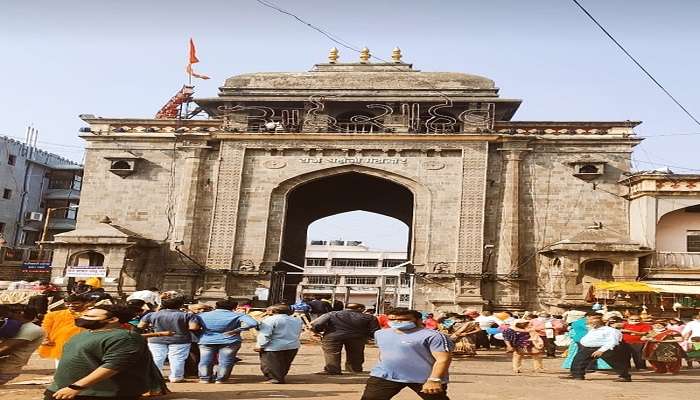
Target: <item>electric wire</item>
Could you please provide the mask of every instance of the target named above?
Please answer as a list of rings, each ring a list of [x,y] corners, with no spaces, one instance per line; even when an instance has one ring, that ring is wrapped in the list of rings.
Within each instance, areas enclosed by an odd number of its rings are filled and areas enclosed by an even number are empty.
[[[645,75],[669,97],[680,109],[698,125],[700,125],[700,121],[663,86],[640,62],[617,40],[608,31],[585,7],[577,0],[572,0],[574,4],[580,8],[603,32],[608,38],[612,40],[617,47],[644,72]]]

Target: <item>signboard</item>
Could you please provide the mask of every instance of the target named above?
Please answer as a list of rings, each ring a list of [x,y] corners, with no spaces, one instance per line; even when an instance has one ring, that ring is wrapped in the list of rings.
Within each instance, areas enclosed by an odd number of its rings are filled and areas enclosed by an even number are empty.
[[[24,262],[21,267],[21,273],[49,273],[51,270],[51,261],[31,261],[29,262]]]
[[[107,270],[105,266],[69,266],[67,268],[66,277],[82,278],[97,277],[106,277],[107,273]]]

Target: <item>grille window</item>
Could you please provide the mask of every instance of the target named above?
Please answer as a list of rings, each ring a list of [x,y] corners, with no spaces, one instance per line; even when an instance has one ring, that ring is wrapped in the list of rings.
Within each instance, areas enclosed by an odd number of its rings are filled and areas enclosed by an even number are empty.
[[[397,285],[398,281],[398,277],[392,276],[387,276],[389,277],[385,277],[385,284],[388,285]]]
[[[335,278],[335,276],[307,276],[307,283],[311,284],[328,285],[332,285],[336,283]]]
[[[325,266],[326,260],[325,258],[307,258],[306,261],[306,266]]]
[[[687,232],[687,252],[700,252],[700,230],[691,230]]]
[[[343,267],[377,267],[378,259],[361,259],[337,258],[333,258],[331,264],[332,266]]]
[[[346,284],[353,285],[376,285],[376,278],[378,277],[371,276],[373,277],[359,276],[348,276],[345,278]]]

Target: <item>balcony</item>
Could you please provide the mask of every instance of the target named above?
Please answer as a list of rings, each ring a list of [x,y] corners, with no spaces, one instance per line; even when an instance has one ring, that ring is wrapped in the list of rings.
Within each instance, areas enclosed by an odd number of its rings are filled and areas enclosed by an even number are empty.
[[[680,252],[657,252],[654,256],[646,272],[647,278],[686,279],[700,279],[700,253]]]

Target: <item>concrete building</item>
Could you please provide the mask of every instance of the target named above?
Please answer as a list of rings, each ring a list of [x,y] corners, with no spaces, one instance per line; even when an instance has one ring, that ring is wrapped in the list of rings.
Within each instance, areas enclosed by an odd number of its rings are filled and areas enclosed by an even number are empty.
[[[303,268],[303,278],[298,287],[298,297],[307,297],[322,296],[343,301],[364,304],[369,307],[387,303],[392,306],[407,307],[411,304],[411,276],[406,274],[406,251],[383,251],[373,250],[357,241],[345,241],[341,240],[323,241],[312,240],[306,248],[306,256]]]
[[[54,208],[49,222],[47,239],[51,239],[53,234],[74,230],[77,216],[77,208],[80,196],[82,176],[82,166],[61,156],[44,151],[20,141],[5,137],[0,137],[0,188],[3,193],[0,203],[0,229],[6,241],[6,246],[16,248],[35,246],[42,234],[47,208]]]
[[[6,137],[0,137],[0,190],[2,194],[0,201],[0,229],[4,242],[0,249],[0,280],[13,280],[25,278],[30,276],[48,278],[48,272],[26,273],[21,269],[24,263],[50,260],[50,252],[38,253],[37,243],[41,238],[45,225],[47,229],[46,240],[51,240],[54,234],[66,232],[74,229],[77,217],[77,208],[79,203],[82,175],[82,166],[60,156],[37,148],[33,145]],[[52,210],[48,222],[46,218],[48,209]]]
[[[493,80],[475,75],[447,72],[422,72],[403,62],[397,48],[392,63],[370,63],[366,51],[358,62],[341,63],[333,52],[328,61],[301,73],[253,73],[227,78],[216,97],[194,99],[188,119],[117,119],[85,115],[81,137],[87,141],[86,168],[77,230],[55,236],[54,277],[63,277],[70,266],[99,264],[106,270],[106,289],[123,293],[152,285],[177,289],[205,298],[251,297],[257,288],[269,286],[272,299],[294,300],[302,275],[286,274],[304,263],[308,224],[321,218],[355,209],[375,212],[401,220],[410,227],[407,257],[416,275],[414,306],[425,310],[482,307],[516,309],[563,306],[582,302],[590,279],[634,280],[640,276],[640,261],[654,250],[630,229],[628,186],[620,182],[630,171],[630,155],[638,142],[633,121],[522,121],[512,120],[522,100],[501,98]]]

